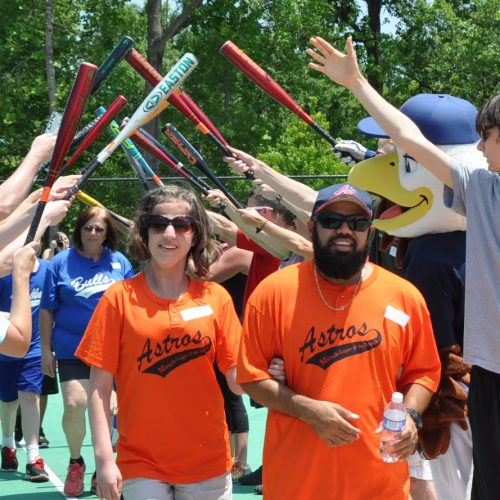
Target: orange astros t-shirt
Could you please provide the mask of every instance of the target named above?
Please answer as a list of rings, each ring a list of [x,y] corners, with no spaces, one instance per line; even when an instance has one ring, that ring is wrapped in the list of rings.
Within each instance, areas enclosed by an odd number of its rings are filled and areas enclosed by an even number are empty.
[[[359,415],[359,419],[351,422],[361,430],[361,437],[354,443],[337,448],[329,448],[305,422],[274,411],[269,411],[264,448],[263,486],[265,499],[327,499],[364,500],[376,498],[401,499],[409,497],[408,463],[385,464],[379,457],[379,436],[374,433],[393,392],[411,383],[418,383],[433,391],[437,389],[440,376],[440,365],[429,316],[424,300],[415,287],[405,280],[374,265],[372,274],[364,281],[350,306],[343,311],[333,311],[324,304],[316,288],[312,260],[282,270],[268,277],[256,288],[247,305],[238,364],[238,382],[243,383],[271,378],[267,371],[271,358],[277,356],[284,359],[288,386],[298,393],[319,400],[335,402]],[[356,287],[333,286],[319,276],[322,292],[329,304],[339,306],[348,302]]]
[[[223,373],[236,365],[241,326],[228,293],[216,283],[191,280],[188,292],[180,300],[169,300],[158,297],[148,288],[144,275],[140,274],[134,278],[116,283],[105,292],[94,313],[76,353],[84,362],[115,374],[119,408],[118,426],[117,463],[124,479],[144,477],[171,483],[193,483],[219,476],[228,472],[232,466],[223,400],[213,369],[215,361]]]

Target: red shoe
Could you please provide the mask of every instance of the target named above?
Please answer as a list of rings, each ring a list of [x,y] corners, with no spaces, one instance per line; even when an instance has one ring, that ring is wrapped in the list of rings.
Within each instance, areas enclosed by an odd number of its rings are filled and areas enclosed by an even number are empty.
[[[76,497],[82,494],[84,490],[84,482],[83,482],[85,470],[85,464],[80,465],[79,463],[70,463],[68,467],[68,471],[65,482],[64,487],[64,495],[72,497]]]
[[[18,461],[16,457],[16,449],[5,446],[1,447],[1,471],[8,472],[12,472],[17,471],[18,467]]]

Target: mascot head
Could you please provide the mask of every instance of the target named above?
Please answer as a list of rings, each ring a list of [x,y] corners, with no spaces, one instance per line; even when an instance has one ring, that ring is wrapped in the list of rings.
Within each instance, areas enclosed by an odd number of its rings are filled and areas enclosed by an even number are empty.
[[[444,184],[397,146],[395,152],[366,160],[354,166],[349,174],[348,181],[387,200],[383,205],[386,209],[381,213],[377,213],[374,220],[374,227],[393,236],[410,238],[429,233],[438,233],[465,230],[466,219],[445,206],[443,200]],[[479,137],[475,129],[477,110],[470,102],[459,98],[444,94],[420,94],[411,98],[402,105],[401,111],[415,122],[425,137],[453,158],[486,167],[486,163],[482,154],[475,148]],[[359,121],[358,128],[364,134],[372,137],[387,138],[387,133],[370,117]]]

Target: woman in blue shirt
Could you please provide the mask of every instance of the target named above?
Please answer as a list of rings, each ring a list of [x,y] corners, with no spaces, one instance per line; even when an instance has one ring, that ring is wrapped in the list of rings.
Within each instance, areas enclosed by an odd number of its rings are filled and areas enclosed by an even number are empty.
[[[45,279],[40,314],[40,331],[42,351],[42,370],[47,376],[55,377],[56,358],[63,397],[64,410],[62,422],[70,453],[70,462],[63,492],[69,496],[79,496],[84,490],[83,480],[85,465],[80,452],[86,429],[85,416],[87,405],[87,392],[89,387],[90,367],[75,357],[74,353],[98,302],[105,290],[114,282],[134,276],[133,269],[127,258],[117,250],[118,236],[108,213],[104,208],[92,207],[82,212],[76,223],[73,234],[73,241],[75,246],[57,254],[50,263]]]

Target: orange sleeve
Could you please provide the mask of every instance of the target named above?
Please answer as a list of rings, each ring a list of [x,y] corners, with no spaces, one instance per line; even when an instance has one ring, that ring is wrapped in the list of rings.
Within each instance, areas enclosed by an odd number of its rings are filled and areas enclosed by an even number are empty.
[[[110,287],[101,298],[96,308],[86,329],[83,337],[75,353],[75,355],[88,364],[116,374],[120,349],[120,342],[121,334],[120,327],[122,319],[114,300],[115,295]]]
[[[217,341],[216,358],[217,364],[221,372],[225,374],[231,368],[237,365],[238,351],[241,333],[241,324],[235,311],[232,300],[228,293],[222,288],[219,293],[220,301],[219,309],[217,312],[218,329],[217,336]]]
[[[429,313],[423,299],[416,298],[414,305],[410,321],[408,333],[409,333],[405,356],[404,370],[398,382],[398,388],[401,389],[409,384],[419,384],[427,388],[433,392],[436,392],[439,386],[441,370],[441,364],[436,345],[431,321]]]
[[[247,303],[240,345],[237,372],[237,379],[238,383],[242,383],[268,379],[273,377],[267,372],[271,359],[276,355],[275,340],[276,331],[273,318],[261,312],[258,305],[258,297],[254,294],[251,300]]]

